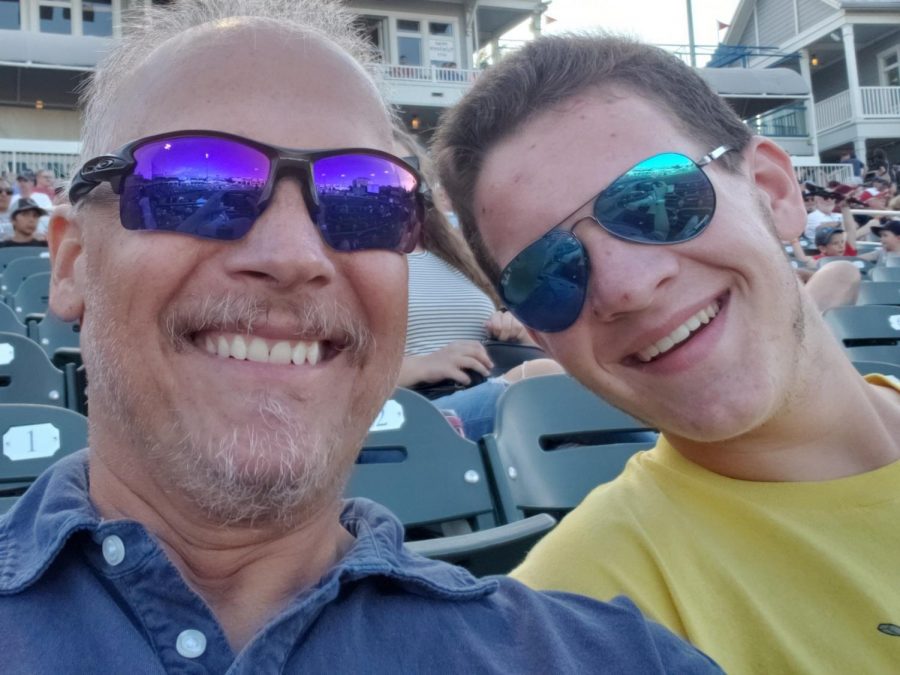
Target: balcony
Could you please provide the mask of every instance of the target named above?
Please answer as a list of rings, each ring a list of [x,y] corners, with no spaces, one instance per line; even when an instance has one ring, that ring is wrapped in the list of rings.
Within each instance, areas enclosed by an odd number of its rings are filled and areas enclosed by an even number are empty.
[[[389,101],[394,104],[404,106],[419,106],[448,107],[459,101],[468,88],[480,74],[481,70],[428,66],[416,66],[401,64],[370,64],[369,68],[386,86]]]
[[[853,120],[850,93],[849,89],[815,104],[818,131],[822,132],[853,122],[873,120],[900,120],[900,87],[894,86],[883,87],[860,87],[861,107],[861,119]]]

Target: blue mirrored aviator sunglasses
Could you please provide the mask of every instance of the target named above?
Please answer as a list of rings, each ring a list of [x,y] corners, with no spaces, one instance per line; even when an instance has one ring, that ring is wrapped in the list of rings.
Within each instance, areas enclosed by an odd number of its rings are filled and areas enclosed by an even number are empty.
[[[244,237],[269,204],[277,181],[292,174],[301,181],[306,206],[324,241],[334,250],[345,252],[379,249],[409,253],[417,243],[427,190],[417,171],[399,158],[382,151],[356,148],[307,151],[270,146],[235,135],[212,131],[179,131],[145,138],[129,143],[114,154],[99,157],[87,162],[73,179],[68,196],[74,205],[105,181],[120,198],[120,218],[125,229],[174,232],[229,242]]]
[[[558,332],[570,327],[580,315],[585,300],[590,270],[590,263],[586,250],[573,231],[576,225],[588,218],[617,238],[640,244],[676,244],[695,238],[708,226],[715,212],[716,198],[714,188],[701,168],[733,149],[721,145],[697,161],[678,153],[662,153],[643,160],[613,181],[609,186],[580,206],[556,226],[516,255],[501,272],[498,289],[504,304],[523,324],[541,332]],[[563,224],[592,203],[592,213],[567,225]]]

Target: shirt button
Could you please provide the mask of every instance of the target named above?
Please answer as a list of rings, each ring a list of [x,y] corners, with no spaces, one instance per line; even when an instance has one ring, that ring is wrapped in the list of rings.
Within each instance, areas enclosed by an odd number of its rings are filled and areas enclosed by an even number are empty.
[[[102,553],[105,560],[110,566],[117,566],[124,560],[125,554],[125,548],[122,539],[116,535],[111,535],[104,538],[102,545]]]
[[[188,629],[183,631],[177,636],[176,645],[176,649],[179,654],[186,658],[196,658],[202,655],[205,651],[207,643],[205,635],[198,630]]]

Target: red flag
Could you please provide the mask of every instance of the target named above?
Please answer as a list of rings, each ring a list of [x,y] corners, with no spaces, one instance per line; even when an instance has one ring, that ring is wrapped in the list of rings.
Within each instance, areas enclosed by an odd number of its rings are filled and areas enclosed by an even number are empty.
[[[730,25],[717,20],[718,31],[721,31],[729,27]]]
[[[545,19],[545,23],[548,25],[556,22],[557,20],[554,18],[548,15],[544,15]]]

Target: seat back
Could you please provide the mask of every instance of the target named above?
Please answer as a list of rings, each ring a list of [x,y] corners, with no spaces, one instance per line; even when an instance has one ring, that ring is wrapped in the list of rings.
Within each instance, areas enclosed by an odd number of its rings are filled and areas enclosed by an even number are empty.
[[[852,256],[831,256],[818,259],[818,269],[830,263],[838,261],[845,261],[850,262],[860,270],[861,274],[866,275],[873,265],[870,261],[860,258]]]
[[[853,364],[861,375],[878,374],[900,378],[900,363],[877,362],[871,361],[862,361],[854,360]]]
[[[875,282],[900,282],[900,267],[875,266],[870,272],[868,277]]]
[[[834,308],[825,313],[824,320],[831,331],[844,347],[881,346],[894,346],[900,343],[900,311],[897,307],[884,305],[865,305],[863,306],[843,306]]]
[[[875,282],[873,281],[860,284],[859,294],[856,305],[891,305],[900,306],[900,281],[891,282],[887,281]]]
[[[12,246],[10,247],[0,247],[0,275],[4,272],[9,263],[14,260],[19,258],[39,256],[49,259],[49,252],[47,246],[26,246],[18,247]]]
[[[20,494],[46,469],[60,458],[87,446],[88,427],[87,418],[75,412],[53,406],[25,404],[1,404],[0,409],[0,429],[3,450],[0,456],[0,495],[7,497]]]
[[[892,256],[888,256],[885,261],[886,267],[891,268],[895,268],[900,267],[900,256],[896,255]]]
[[[26,337],[10,333],[0,333],[0,403],[33,403],[66,407],[66,394],[64,373],[54,366],[39,345]]]
[[[80,347],[80,324],[76,321],[70,322],[64,321],[54,314],[48,311],[39,322],[33,324],[31,337],[38,343],[48,356],[52,359],[56,351],[61,348],[70,349],[76,349]]]
[[[50,271],[50,261],[48,257],[30,256],[17,258],[9,262],[5,269],[0,277],[0,292],[8,296],[13,296],[23,281],[28,277],[34,274]]]
[[[499,399],[494,433],[483,438],[483,447],[488,457],[499,491],[508,488],[508,495],[500,494],[508,513],[511,505],[527,514],[541,512],[561,516],[576,506],[593,488],[618,476],[634,452],[651,448],[656,444],[657,432],[589,392],[567,374],[525,379],[509,387]]]
[[[46,313],[49,301],[50,272],[44,272],[31,275],[24,280],[12,297],[12,305],[17,315],[23,318],[32,313]]]
[[[464,519],[470,529],[481,529],[494,525],[497,521],[487,474],[478,447],[458,434],[441,413],[429,400],[414,392],[400,388],[395,391],[385,405],[369,432],[345,492],[346,496],[369,498],[390,508],[406,527],[443,524]]]
[[[0,332],[14,333],[23,336],[27,334],[27,328],[19,319],[12,308],[0,302]]]

